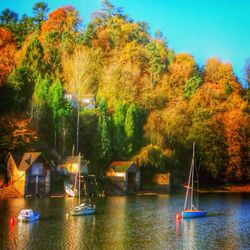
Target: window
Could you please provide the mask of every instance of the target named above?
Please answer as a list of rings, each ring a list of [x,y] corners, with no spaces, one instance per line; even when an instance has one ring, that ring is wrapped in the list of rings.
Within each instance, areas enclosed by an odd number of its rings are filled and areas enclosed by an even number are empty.
[[[43,175],[43,171],[44,173],[43,168],[43,164],[41,163],[35,163],[34,165],[33,163],[32,170],[32,175],[39,176]]]

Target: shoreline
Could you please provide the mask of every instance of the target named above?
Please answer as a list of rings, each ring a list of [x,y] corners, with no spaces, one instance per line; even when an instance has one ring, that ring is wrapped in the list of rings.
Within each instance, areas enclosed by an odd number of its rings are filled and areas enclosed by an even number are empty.
[[[199,192],[200,194],[225,193],[250,193],[250,184],[245,184],[247,185],[240,185],[222,186],[207,188],[200,188]],[[4,190],[5,191],[4,193],[1,189],[0,196],[0,200],[16,198],[26,198],[18,192],[14,188],[14,190],[9,187]],[[151,196],[163,194],[171,194],[171,190],[170,192],[164,192],[157,190],[158,191],[151,189],[153,190],[141,190],[135,195],[142,196]],[[60,193],[53,193],[48,196],[50,198],[61,198],[66,197],[65,194]],[[126,196],[126,194],[119,194],[109,193],[105,196]]]
[[[250,184],[245,184],[247,185],[237,185],[225,186],[221,186],[210,188],[200,188],[199,193],[231,193],[250,193]]]

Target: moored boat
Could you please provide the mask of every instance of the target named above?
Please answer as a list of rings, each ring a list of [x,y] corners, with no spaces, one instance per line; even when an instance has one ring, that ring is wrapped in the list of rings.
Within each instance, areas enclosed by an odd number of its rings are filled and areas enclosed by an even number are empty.
[[[80,215],[90,215],[95,213],[96,207],[95,205],[83,203],[78,206],[77,206],[71,211],[71,215],[75,216]]]
[[[71,215],[75,216],[80,215],[89,215],[94,214],[96,210],[96,206],[94,204],[90,203],[82,203],[81,205],[81,196],[80,198],[81,191],[80,193],[81,185],[81,180],[80,176],[81,170],[80,164],[81,166],[81,156],[79,152],[79,157],[78,168],[79,166],[78,172],[79,176],[78,181],[79,182],[78,187],[79,188],[78,193],[79,194],[78,197],[79,205],[74,208],[71,212]]]
[[[202,217],[206,216],[207,212],[203,211],[199,211],[199,210],[194,209],[192,210],[186,210],[182,211],[182,217],[185,218],[189,218]]]
[[[205,217],[207,214],[207,212],[199,210],[198,207],[198,193],[199,185],[198,176],[198,172],[195,166],[195,143],[193,143],[193,152],[192,159],[189,176],[188,185],[187,187],[186,185],[186,195],[184,207],[181,214],[182,218],[186,218]],[[195,195],[195,191],[194,184],[196,184],[196,198]],[[196,205],[194,204],[195,202],[195,197],[196,199]]]
[[[31,209],[24,209],[23,211],[22,209],[18,217],[19,220],[25,222],[32,222],[38,220],[39,220],[40,216],[40,213],[36,211],[34,211]]]

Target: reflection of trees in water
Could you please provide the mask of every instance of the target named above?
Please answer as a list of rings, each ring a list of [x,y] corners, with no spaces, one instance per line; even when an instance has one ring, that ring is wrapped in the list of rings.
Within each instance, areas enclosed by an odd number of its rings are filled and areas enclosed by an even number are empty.
[[[16,248],[17,247],[19,249],[31,249],[31,245],[30,244],[32,240],[32,230],[35,223],[38,223],[36,222],[25,223],[23,222],[18,222],[17,229],[17,237],[16,235],[17,240],[15,241],[17,244]]]
[[[95,229],[93,237],[93,246],[95,246],[99,249],[124,249],[124,234],[126,221],[127,219],[125,213],[128,208],[126,207],[127,199],[126,197],[121,197],[118,196],[114,197],[109,197],[106,199],[101,201],[102,203],[100,206],[103,208],[97,212],[96,216],[98,216],[98,225]]]

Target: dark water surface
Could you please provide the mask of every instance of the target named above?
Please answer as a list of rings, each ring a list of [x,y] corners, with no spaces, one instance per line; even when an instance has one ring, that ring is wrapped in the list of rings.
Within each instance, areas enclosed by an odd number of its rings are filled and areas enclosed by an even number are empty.
[[[99,249],[141,249],[200,249],[218,249],[222,250],[239,249],[250,249],[250,194],[207,194],[200,197],[201,209],[206,209],[210,214],[207,218],[176,220],[175,215],[177,211],[183,209],[184,195],[141,196],[100,198],[96,201],[97,207],[97,214],[90,216],[74,217],[66,215],[77,201],[72,198],[52,198],[20,199],[0,200],[0,249]],[[41,220],[34,223],[26,223],[18,222],[17,217],[20,211],[25,208],[31,208],[41,213]],[[9,222],[14,218],[14,223]]]

